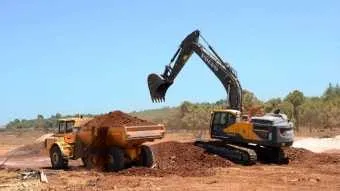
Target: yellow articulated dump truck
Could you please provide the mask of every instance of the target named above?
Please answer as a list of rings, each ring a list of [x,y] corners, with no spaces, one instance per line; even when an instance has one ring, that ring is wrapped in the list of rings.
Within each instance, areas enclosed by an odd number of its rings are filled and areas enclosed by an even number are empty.
[[[143,143],[163,138],[165,133],[165,127],[161,124],[155,124],[128,115],[119,111],[114,112],[94,118],[67,118],[58,120],[58,132],[45,140],[45,147],[50,155],[52,168],[57,169],[63,169],[68,167],[68,161],[81,158],[84,164],[87,168],[91,168],[97,165],[109,171],[119,171],[129,165],[138,165],[147,167],[151,167],[154,162],[154,157],[150,148]]]

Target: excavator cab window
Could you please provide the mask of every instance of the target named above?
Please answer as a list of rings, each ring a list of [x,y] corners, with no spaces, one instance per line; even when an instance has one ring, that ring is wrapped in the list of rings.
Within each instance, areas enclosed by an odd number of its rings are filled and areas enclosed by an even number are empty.
[[[236,116],[231,113],[227,112],[216,112],[213,116],[213,125],[219,125],[228,126],[236,122]]]
[[[219,135],[221,136],[224,134],[223,129],[228,127],[236,122],[236,116],[229,112],[216,112],[213,114],[212,125],[211,130],[213,131],[215,135]]]

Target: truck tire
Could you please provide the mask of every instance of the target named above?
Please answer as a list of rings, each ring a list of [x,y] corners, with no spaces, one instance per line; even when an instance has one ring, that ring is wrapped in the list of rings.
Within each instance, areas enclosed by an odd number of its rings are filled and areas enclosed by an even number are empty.
[[[140,159],[139,164],[146,167],[152,167],[154,163],[154,156],[152,151],[149,146],[143,145],[141,147]]]
[[[89,156],[85,156],[87,157],[82,157],[81,159],[83,163],[85,168],[90,169],[92,169],[94,165],[93,164],[93,157]]]
[[[114,171],[116,172],[123,169],[125,165],[125,161],[124,152],[123,150],[117,147],[114,147],[110,149],[108,154],[107,169],[109,171]]]
[[[68,167],[68,161],[66,158],[65,160],[61,152],[61,151],[58,146],[57,147],[56,145],[52,147],[50,151],[50,157],[53,170],[54,169],[64,169]]]

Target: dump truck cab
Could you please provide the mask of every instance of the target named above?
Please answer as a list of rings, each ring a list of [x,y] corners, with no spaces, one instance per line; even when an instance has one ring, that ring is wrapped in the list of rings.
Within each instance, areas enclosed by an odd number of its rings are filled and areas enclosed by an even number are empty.
[[[58,127],[57,131],[56,136],[60,136],[65,138],[64,139],[65,142],[70,144],[75,143],[75,140],[76,134],[84,124],[94,118],[88,117],[84,117],[80,116],[82,117],[77,117],[58,119],[57,122],[57,127]]]
[[[71,118],[66,118],[58,119],[57,122],[57,132],[51,137],[46,139],[45,142],[46,149],[48,150],[55,144],[57,144],[61,142],[65,142],[71,144],[73,144],[75,141],[76,132],[78,132],[82,125],[86,123],[93,118],[85,117],[73,117]]]
[[[71,118],[63,118],[57,120],[57,132],[52,136],[45,139],[45,150],[49,153],[51,161],[52,167],[57,169],[64,168],[68,167],[68,159],[78,159],[74,154],[75,148],[74,150],[76,139],[76,134],[84,123],[86,123],[93,118],[81,117],[73,117]]]

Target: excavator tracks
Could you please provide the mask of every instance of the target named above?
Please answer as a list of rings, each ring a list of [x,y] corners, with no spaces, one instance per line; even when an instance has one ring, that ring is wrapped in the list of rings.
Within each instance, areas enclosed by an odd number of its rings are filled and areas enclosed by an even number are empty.
[[[195,145],[205,149],[207,152],[216,154],[220,156],[228,159],[234,162],[246,165],[250,165],[255,164],[257,160],[257,156],[255,150],[240,146],[227,143],[220,141],[212,141],[208,142],[202,141],[197,141],[196,140]]]

